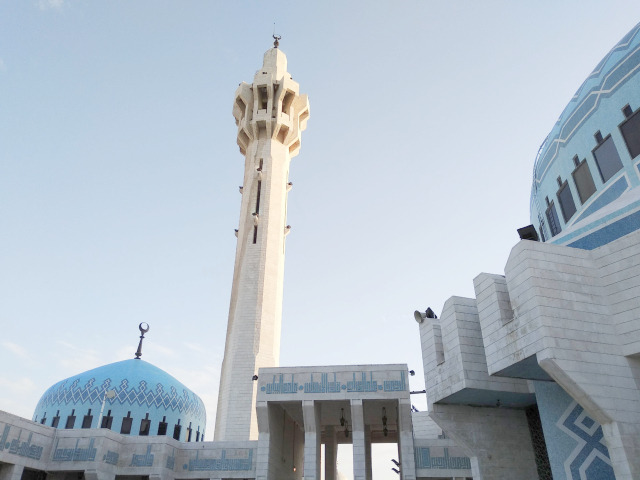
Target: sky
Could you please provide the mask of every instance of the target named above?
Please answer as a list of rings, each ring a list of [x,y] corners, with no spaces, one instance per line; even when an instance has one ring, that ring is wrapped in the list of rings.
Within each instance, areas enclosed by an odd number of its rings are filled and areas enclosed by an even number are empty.
[[[450,295],[473,297],[473,278],[482,272],[502,274],[510,251],[518,240],[517,229],[529,224],[529,201],[533,162],[538,149],[572,95],[604,55],[640,20],[640,1],[468,1],[270,2],[7,0],[0,3],[0,365],[0,409],[30,418],[42,393],[55,382],[97,366],[134,357],[140,321],[150,323],[142,357],[176,377],[204,399],[208,414],[206,441],[212,438],[232,279],[244,159],[238,151],[232,105],[238,82],[251,82],[276,29],[292,77],[309,97],[311,113],[299,155],[291,161],[288,218],[293,230],[287,238],[282,331],[281,366],[406,362],[416,373],[410,389],[424,389],[420,342],[412,311],[431,307],[438,315]],[[427,408],[424,394],[411,397],[419,411]],[[395,478],[389,468],[381,467],[379,478]]]

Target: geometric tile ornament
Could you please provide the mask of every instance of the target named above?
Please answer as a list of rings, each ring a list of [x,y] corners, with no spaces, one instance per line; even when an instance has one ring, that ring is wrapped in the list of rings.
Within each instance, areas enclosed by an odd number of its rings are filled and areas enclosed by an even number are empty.
[[[59,382],[47,390],[38,403],[36,411],[43,412],[48,406],[65,405],[101,404],[106,390],[116,390],[115,398],[105,400],[105,415],[109,405],[151,406],[169,411],[177,411],[184,415],[192,416],[204,422],[206,418],[206,410],[201,399],[169,374],[146,362],[132,359],[100,367]],[[55,410],[51,407],[50,412]]]

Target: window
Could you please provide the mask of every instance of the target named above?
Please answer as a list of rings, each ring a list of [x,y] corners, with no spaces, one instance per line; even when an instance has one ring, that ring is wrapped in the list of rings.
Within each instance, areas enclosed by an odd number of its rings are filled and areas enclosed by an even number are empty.
[[[631,108],[627,105],[623,111],[627,119],[619,126],[620,130],[630,154],[631,158],[634,158],[640,155],[640,118],[639,109],[634,113],[632,113]]]
[[[46,423],[46,412],[45,412],[42,419],[41,419],[40,423],[41,425],[45,425]]]
[[[583,204],[595,193],[596,189],[589,167],[585,159],[581,162],[578,161],[577,155],[574,160],[576,167],[572,173],[573,179],[577,189],[581,204]]]
[[[82,428],[85,429],[90,429],[92,424],[93,418],[91,414],[91,409],[89,409],[87,415],[84,416],[82,424]]]
[[[179,419],[178,424],[175,425],[174,430],[173,438],[176,440],[180,440],[181,428],[180,421]]]
[[[65,429],[73,429],[74,427],[76,417],[75,416],[75,411],[73,408],[71,415],[68,416],[67,419],[65,427]]]
[[[592,152],[601,175],[603,183],[605,183],[616,173],[621,170],[623,166],[612,138],[610,134],[605,138],[604,138]],[[597,131],[596,139],[603,137]]]
[[[108,410],[107,416],[103,416],[101,423],[101,428],[111,429],[112,427],[113,418],[111,414],[111,410]]]
[[[187,427],[186,440],[187,442],[191,442],[191,438],[192,432],[191,423],[190,421],[188,428]]]
[[[199,442],[200,440],[200,435],[199,428],[198,426],[198,431],[196,433],[196,437],[195,442]]]
[[[166,416],[163,416],[163,419],[160,423],[159,421],[158,431],[157,435],[162,436],[166,435],[168,425],[166,421]]]
[[[142,418],[139,433],[140,436],[147,436],[149,435],[151,420],[149,420],[149,414],[147,413],[144,420]]]
[[[131,411],[128,411],[127,417],[123,417],[121,429],[120,433],[123,434],[130,434],[132,425]]]
[[[557,193],[557,197],[559,201],[560,207],[566,224],[575,213],[576,209],[574,201],[567,181],[565,180],[560,186],[560,188]]]
[[[546,211],[546,215],[549,225],[550,232],[552,237],[555,236],[561,232],[560,222],[559,221],[555,207],[553,202],[549,202],[548,197],[546,199],[548,207]]]
[[[53,417],[51,425],[54,428],[58,428],[60,418],[59,414],[59,410],[58,410],[55,417]]]

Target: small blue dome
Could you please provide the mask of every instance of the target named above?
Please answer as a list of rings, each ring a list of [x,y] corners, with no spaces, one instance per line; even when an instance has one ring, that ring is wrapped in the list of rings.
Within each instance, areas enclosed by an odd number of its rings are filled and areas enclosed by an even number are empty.
[[[35,410],[33,421],[60,428],[101,428],[98,424],[101,407],[106,393],[114,390],[115,396],[105,399],[102,426],[123,434],[138,435],[168,435],[182,441],[203,441],[206,422],[206,412],[202,400],[179,381],[162,370],[142,360],[132,359],[103,366],[71,377],[55,384],[44,393]]]
[[[618,42],[598,64],[568,103],[538,153],[534,167],[530,209],[532,223],[541,235],[543,241],[585,249],[593,249],[640,228],[640,213],[635,212],[639,207],[640,161],[640,23]]]

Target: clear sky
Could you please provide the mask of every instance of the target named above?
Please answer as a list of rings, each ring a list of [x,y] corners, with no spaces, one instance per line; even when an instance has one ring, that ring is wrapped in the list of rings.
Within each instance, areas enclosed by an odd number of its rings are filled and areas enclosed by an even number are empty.
[[[271,42],[274,21],[293,77],[310,99],[311,114],[300,154],[291,164],[288,219],[293,231],[287,238],[281,365],[406,363],[418,373],[410,380],[413,391],[424,387],[418,329],[411,313],[431,307],[438,313],[451,295],[473,296],[473,279],[479,272],[502,273],[518,228],[529,224],[529,199],[534,155],[568,101],[598,62],[640,19],[640,1],[276,2],[5,0],[0,5],[0,409],[30,418],[41,394],[56,381],[96,366],[134,357],[141,321],[151,324],[142,358],[173,374],[202,397],[208,410],[207,440],[211,440],[230,295],[243,170],[232,112],[233,93],[241,81],[250,82]],[[412,397],[417,408],[426,409],[426,398]]]

